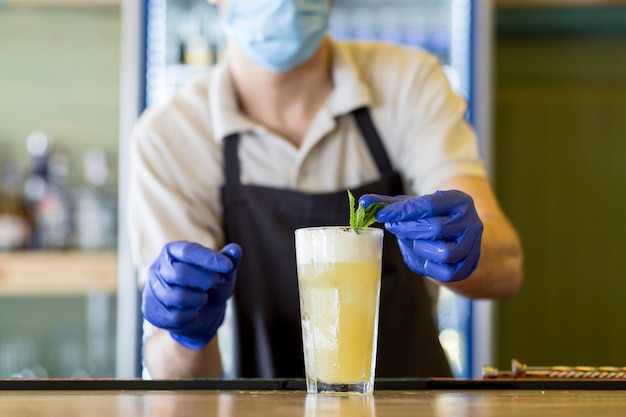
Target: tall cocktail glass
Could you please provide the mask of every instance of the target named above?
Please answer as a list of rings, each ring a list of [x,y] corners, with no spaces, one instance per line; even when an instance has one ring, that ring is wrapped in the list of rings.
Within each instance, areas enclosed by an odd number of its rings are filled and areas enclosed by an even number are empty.
[[[297,266],[307,393],[354,393],[369,394],[373,393],[376,360],[383,238],[383,230],[376,228],[361,228],[358,233],[349,227],[313,227],[295,230]]]

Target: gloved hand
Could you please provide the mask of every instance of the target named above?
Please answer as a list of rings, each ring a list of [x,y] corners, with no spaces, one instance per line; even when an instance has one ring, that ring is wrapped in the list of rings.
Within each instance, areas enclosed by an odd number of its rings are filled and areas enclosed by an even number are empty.
[[[147,281],[142,294],[142,312],[145,318],[155,326],[169,331],[171,336],[179,343],[187,348],[196,350],[202,348],[214,337],[224,320],[226,303],[233,293],[236,280],[236,273],[241,257],[241,248],[236,243],[228,244],[219,252],[191,242],[179,241],[166,244],[158,257],[149,269]]]
[[[483,225],[476,212],[472,198],[461,191],[438,191],[432,194],[417,197],[411,196],[398,196],[394,197],[372,194],[365,194],[358,200],[361,206],[366,207],[373,203],[382,202],[390,204],[376,212],[376,220],[382,223],[388,231],[396,235],[405,263],[413,272],[434,278],[442,282],[460,281],[468,277],[475,269],[479,261]]]

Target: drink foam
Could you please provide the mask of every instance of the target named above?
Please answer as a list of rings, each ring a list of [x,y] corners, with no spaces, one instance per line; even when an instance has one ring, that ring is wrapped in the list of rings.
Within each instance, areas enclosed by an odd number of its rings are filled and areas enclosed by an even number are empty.
[[[361,233],[357,233],[349,227],[315,227],[300,229],[295,231],[296,256],[298,264],[322,263],[380,263],[382,254],[383,229],[367,228],[361,229]]]

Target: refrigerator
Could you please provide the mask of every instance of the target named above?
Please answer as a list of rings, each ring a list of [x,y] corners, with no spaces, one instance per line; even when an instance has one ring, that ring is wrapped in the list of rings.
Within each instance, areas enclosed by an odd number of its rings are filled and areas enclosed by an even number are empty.
[[[437,55],[453,87],[468,103],[467,118],[477,132],[481,155],[491,172],[491,97],[492,0],[335,0],[328,33],[337,40],[379,40],[428,50]],[[125,150],[132,125],[143,109],[167,99],[183,84],[204,72],[219,60],[224,49],[224,37],[220,27],[216,8],[205,0],[122,0],[122,53],[120,135],[120,177],[126,175],[128,165]],[[472,301],[443,289],[439,292],[436,316],[440,332],[440,339],[456,377],[481,377],[482,365],[493,364],[493,307],[490,301]],[[120,181],[119,293],[118,298],[117,373],[119,377],[137,376],[140,345],[138,340],[140,320],[126,320],[137,314],[139,302],[128,251],[124,209],[125,193],[124,182]]]

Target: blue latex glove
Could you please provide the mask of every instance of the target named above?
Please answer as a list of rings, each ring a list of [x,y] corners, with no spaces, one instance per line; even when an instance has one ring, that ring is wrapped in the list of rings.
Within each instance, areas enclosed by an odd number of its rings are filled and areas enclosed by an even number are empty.
[[[145,318],[155,326],[167,330],[176,341],[187,348],[196,350],[202,348],[214,337],[224,320],[226,303],[233,293],[236,280],[236,273],[241,257],[241,248],[236,244],[228,244],[219,252],[191,242],[178,241],[166,244],[158,257],[149,269],[147,281],[142,294],[142,312]]]
[[[385,228],[396,236],[405,262],[413,272],[434,278],[442,282],[460,281],[468,277],[475,269],[479,261],[483,225],[476,212],[472,198],[461,191],[439,191],[435,193],[418,197],[412,196],[398,196],[394,197],[372,194],[364,194],[359,200],[359,204],[364,207],[377,202],[389,203],[376,213],[376,220],[384,224]]]

